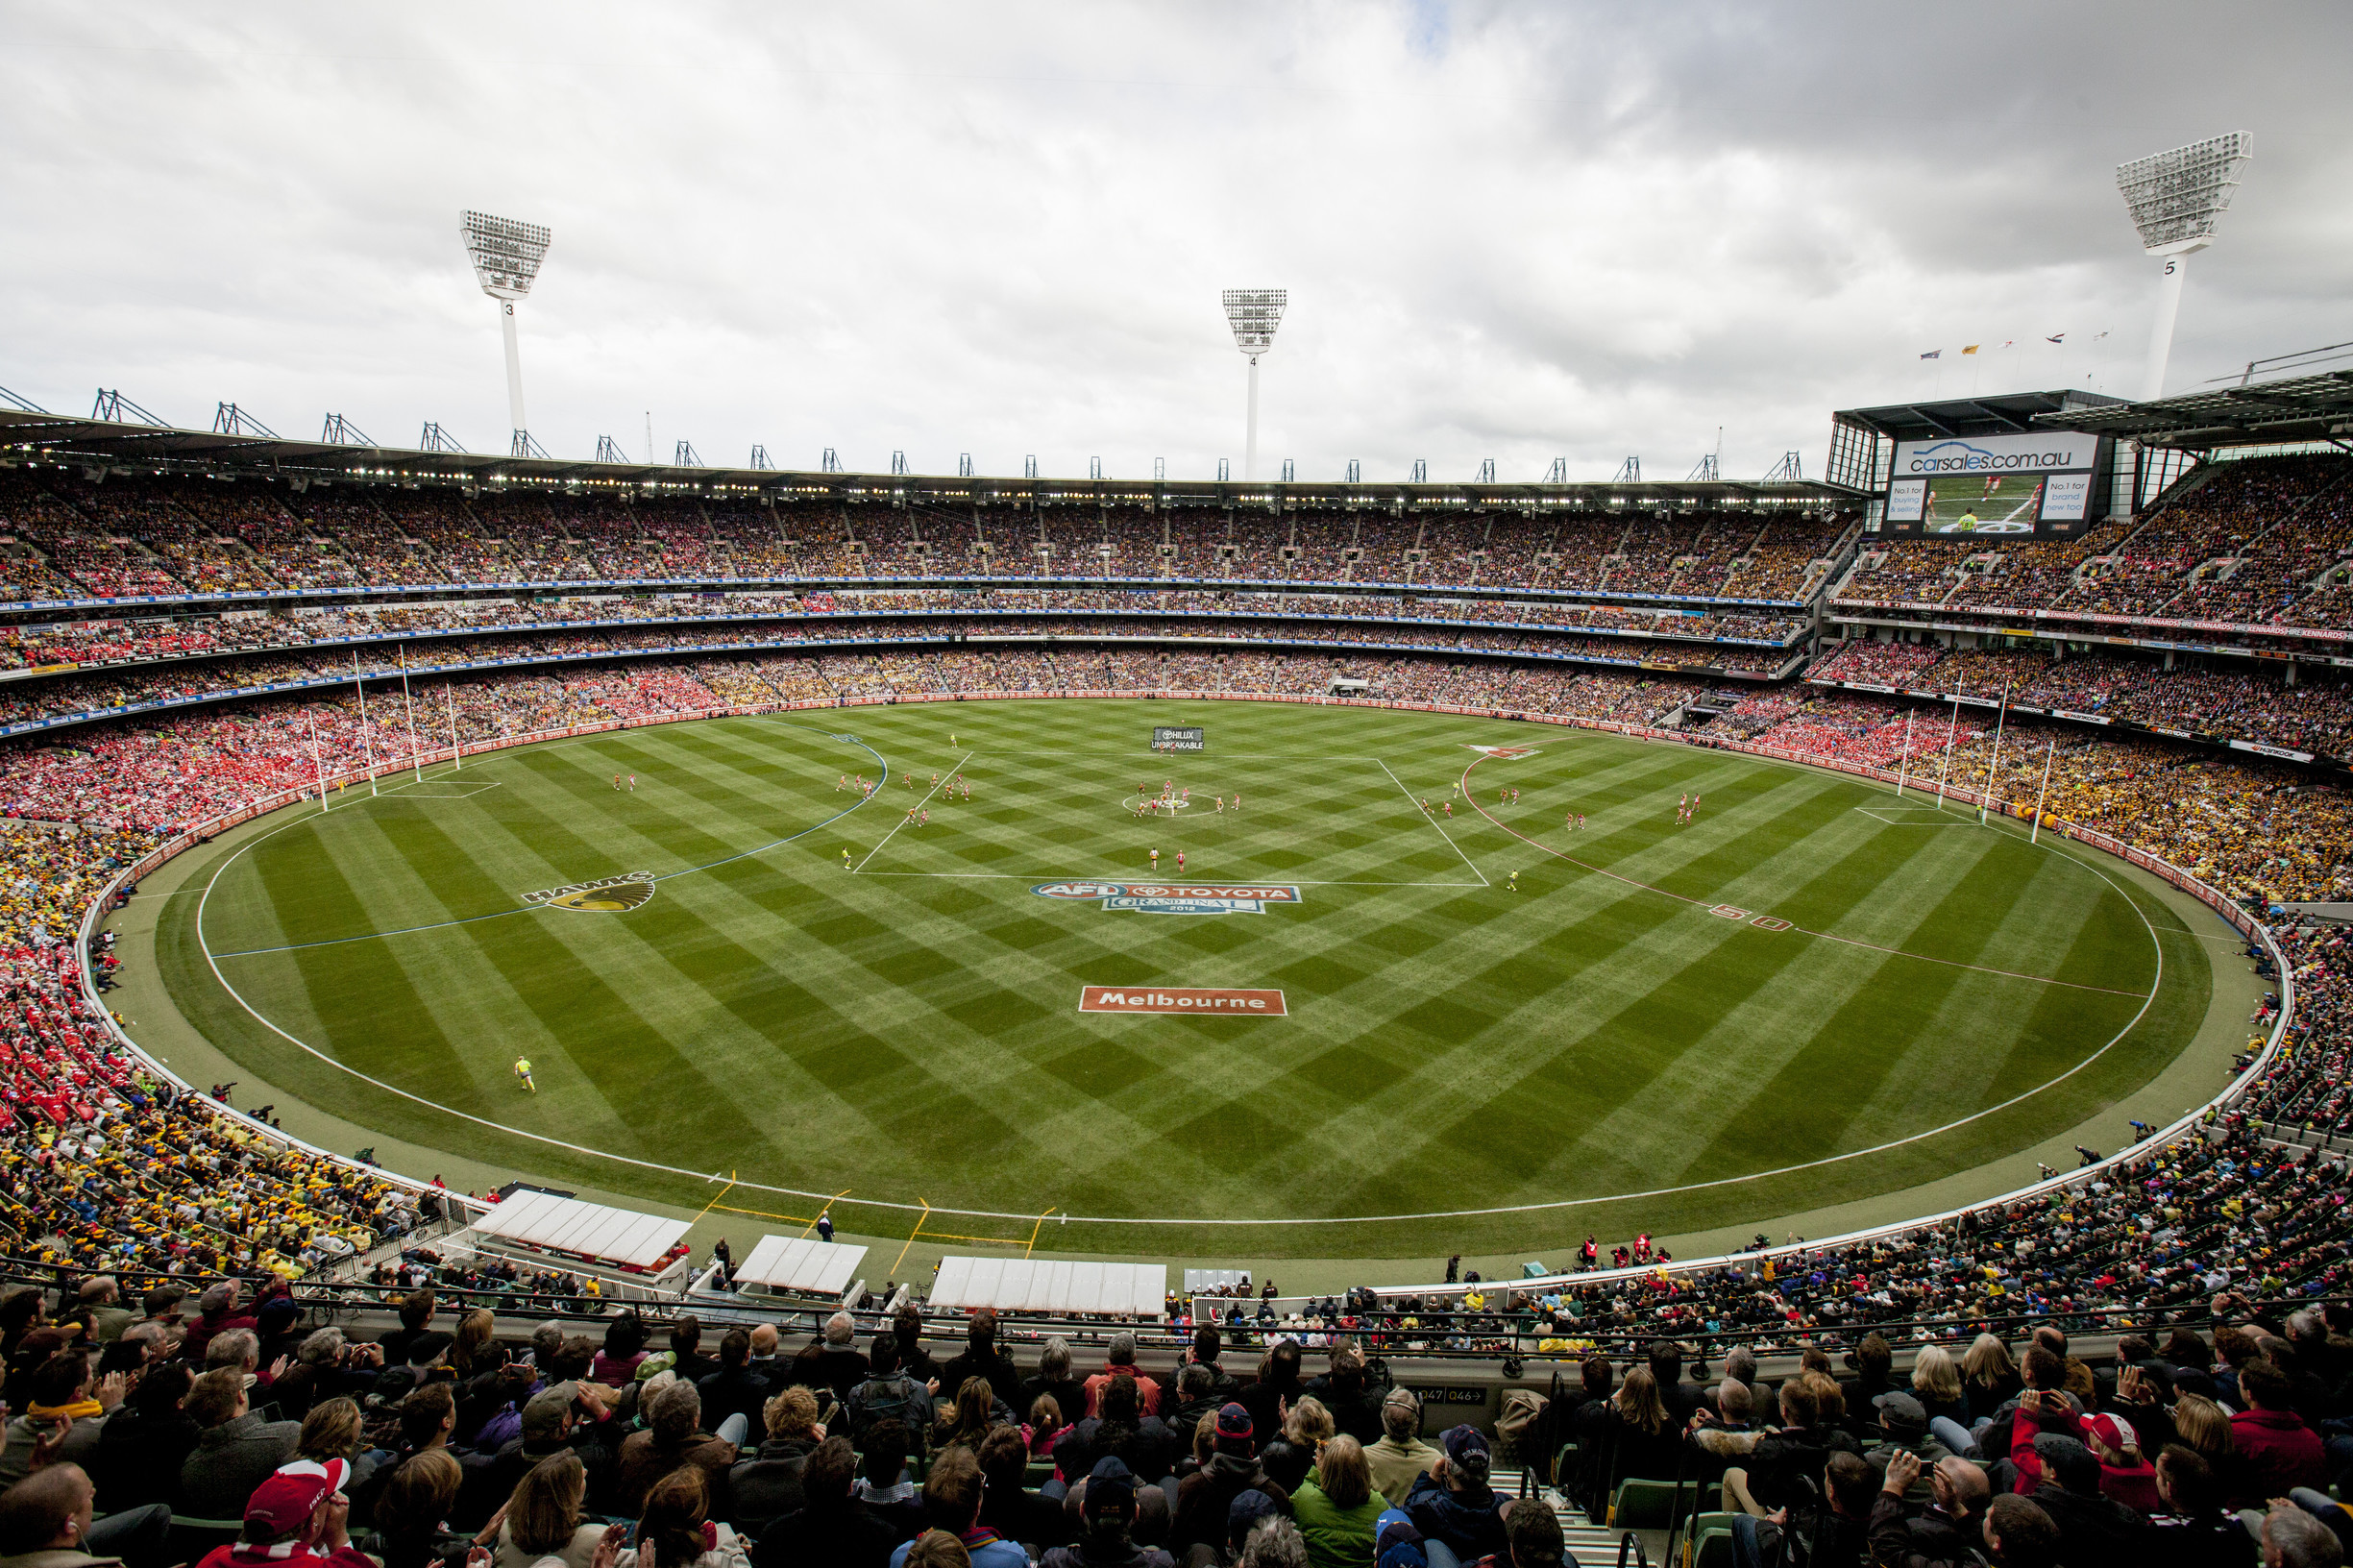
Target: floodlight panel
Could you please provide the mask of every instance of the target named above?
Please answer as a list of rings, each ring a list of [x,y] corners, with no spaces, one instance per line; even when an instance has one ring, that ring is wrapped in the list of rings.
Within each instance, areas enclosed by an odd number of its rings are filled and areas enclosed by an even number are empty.
[[[2145,251],[2195,249],[2213,240],[2218,216],[2227,208],[2252,152],[2251,133],[2238,131],[2121,164],[2118,168],[2118,183]]]
[[[1280,289],[1231,289],[1223,292],[1223,305],[1238,348],[1243,353],[1255,355],[1270,347],[1287,304],[1287,291]]]
[[[551,232],[545,227],[470,210],[461,211],[461,233],[482,290],[496,299],[519,300],[527,296],[551,240]]]

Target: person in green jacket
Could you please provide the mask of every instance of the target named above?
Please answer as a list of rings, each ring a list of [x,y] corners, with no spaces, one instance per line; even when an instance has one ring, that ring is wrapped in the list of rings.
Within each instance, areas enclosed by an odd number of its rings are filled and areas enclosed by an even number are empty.
[[[1341,1433],[1324,1442],[1312,1471],[1292,1498],[1294,1520],[1305,1541],[1311,1568],[1360,1568],[1373,1559],[1377,1522],[1386,1503],[1372,1490],[1370,1468],[1362,1448],[1356,1438]]]

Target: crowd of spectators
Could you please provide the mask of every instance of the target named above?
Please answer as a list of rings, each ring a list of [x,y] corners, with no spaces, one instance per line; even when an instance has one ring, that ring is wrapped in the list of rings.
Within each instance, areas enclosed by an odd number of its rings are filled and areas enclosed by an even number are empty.
[[[1824,511],[1486,507],[1398,515],[1383,510],[1047,505],[956,514],[919,500],[901,506],[809,502],[775,506],[512,490],[313,485],[300,491],[263,477],[185,478],[118,474],[95,482],[74,469],[15,471],[0,483],[0,584],[28,600],[288,588],[792,576],[1140,576],[1501,588],[1544,587],[1801,602],[1818,587],[1855,519]]]
[[[2348,625],[2347,568],[2353,565],[2353,461],[2339,453],[2237,459],[2216,465],[2211,477],[2140,518],[2103,520],[2073,539],[1884,537],[1867,540],[1857,568],[1835,592],[1834,604],[1914,604],[2041,610],[2264,627],[2342,628]]]
[[[1959,649],[1935,645],[1857,641],[1836,648],[1806,672],[1810,681],[1845,681],[1981,698],[2085,714],[2173,731],[2255,742],[2339,759],[2353,753],[2353,708],[2344,676],[2331,666],[2210,660],[2201,664],[2178,656],[2170,669],[2161,656],[2097,649],[2061,654],[2033,649]]]

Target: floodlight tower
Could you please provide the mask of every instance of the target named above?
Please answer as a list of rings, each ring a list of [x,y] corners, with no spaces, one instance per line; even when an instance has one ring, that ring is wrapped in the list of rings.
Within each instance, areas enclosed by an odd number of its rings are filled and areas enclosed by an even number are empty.
[[[2146,401],[2160,397],[2190,254],[2212,244],[2217,219],[2228,207],[2252,150],[2251,135],[2242,130],[2121,164],[2117,171],[2118,184],[2147,255],[2164,258],[2161,286],[2145,369],[2142,396]]]
[[[1287,302],[1286,289],[1230,289],[1223,292],[1223,305],[1238,349],[1249,358],[1248,406],[1244,472],[1245,482],[1254,480],[1258,412],[1258,356],[1269,349]]]
[[[470,210],[461,211],[461,234],[482,290],[500,304],[503,336],[512,430],[511,453],[518,457],[531,454],[531,447],[524,403],[514,304],[527,296],[551,240],[551,231],[544,227]]]

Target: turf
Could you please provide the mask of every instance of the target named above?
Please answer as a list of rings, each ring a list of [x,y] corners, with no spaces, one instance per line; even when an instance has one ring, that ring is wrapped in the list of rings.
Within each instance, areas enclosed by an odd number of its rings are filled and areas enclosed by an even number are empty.
[[[1563,1247],[1585,1235],[1700,1229],[1888,1190],[1971,1165],[2073,1126],[2147,1080],[2187,1043],[2205,1011],[2211,972],[2167,906],[2085,854],[1832,775],[1723,753],[1501,721],[1281,704],[1062,701],[915,705],[664,725],[498,754],[379,796],[350,795],[208,865],[159,934],[166,979],[184,1013],[258,1077],[394,1135],[565,1180],[700,1207],[728,1173],[734,1206],[804,1218],[825,1192],[846,1230],[1026,1240],[1058,1247],[1187,1256],[1243,1250],[1360,1257]],[[1151,846],[1196,880],[1297,884],[1300,904],[1213,917],[1113,911],[1031,891],[1066,878],[1148,880]],[[1077,1013],[1082,984],[1282,988],[1287,1018],[1119,1017]],[[642,908],[604,914],[526,906],[524,893],[636,870],[661,879]],[[1138,821],[1125,800],[1172,777],[1201,800],[1175,821]],[[904,825],[934,773],[961,767],[973,795]],[[1205,726],[1210,749],[1181,760],[1147,749],[1153,723]],[[838,780],[889,766],[895,781],[866,803]],[[1694,824],[1674,821],[1679,795],[1703,796]],[[509,1073],[518,1054],[535,1065],[535,1095]],[[1206,796],[1240,793],[1239,815],[1210,811]],[[1538,747],[1523,759],[1483,758],[1492,745]]]

